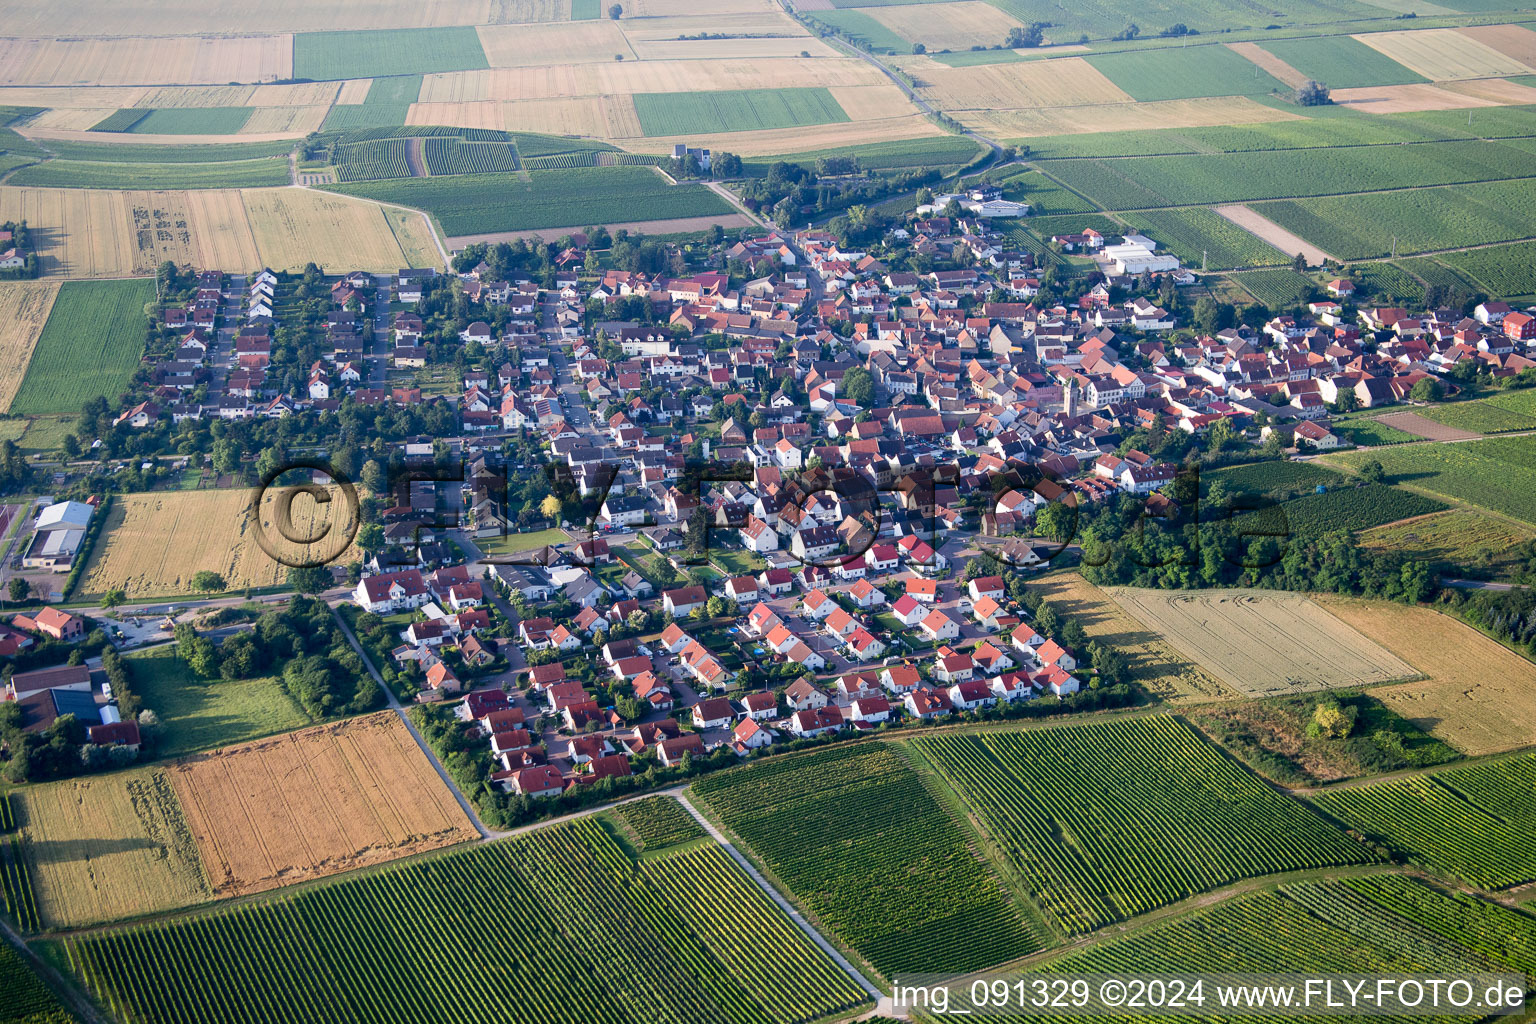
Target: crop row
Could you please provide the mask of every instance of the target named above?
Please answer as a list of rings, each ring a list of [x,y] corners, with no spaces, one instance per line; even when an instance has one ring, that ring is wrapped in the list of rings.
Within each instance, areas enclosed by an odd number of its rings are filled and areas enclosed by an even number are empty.
[[[1340,463],[1357,464],[1367,458],[1380,460],[1389,479],[1411,480],[1415,487],[1451,496],[1536,525],[1536,448],[1526,438],[1488,438],[1451,445],[1416,445],[1372,452],[1367,455],[1346,454],[1336,457]]]
[[[100,1001],[124,1022],[352,1021],[533,1022],[556,1020],[699,1022],[802,1022],[848,1010],[863,1002],[863,993],[756,889],[716,846],[649,860],[642,873],[595,822],[585,820],[272,899],[162,923],[98,933],[66,942],[70,964]],[[453,963],[453,971],[422,970],[422,964]]]
[[[1529,974],[1536,974],[1536,918],[1457,892],[1442,892],[1398,874],[1346,879],[1343,883],[1399,917],[1423,929],[1448,938],[1493,960]]]
[[[1523,297],[1536,295],[1536,242],[1524,242],[1511,245],[1485,248],[1445,254],[1437,259],[1481,285],[1490,295],[1505,297]]]
[[[199,163],[177,161],[166,163],[115,163],[103,161],[76,161],[56,159],[20,168],[8,180],[9,184],[74,188],[131,189],[169,189],[238,188],[280,186],[288,184],[290,179],[288,162],[284,159],[261,159]]]
[[[1283,310],[1302,304],[1317,286],[1309,278],[1288,268],[1266,269],[1231,275],[1233,279],[1271,310]]]
[[[1270,460],[1218,470],[1204,474],[1203,479],[1207,487],[1221,481],[1228,490],[1280,498],[1312,492],[1318,485],[1331,487],[1342,482],[1342,478],[1338,473],[1312,462]]]
[[[1491,810],[1471,802],[1431,776],[1404,779],[1324,793],[1314,798],[1317,805],[1364,834],[1381,841],[1407,859],[1447,873],[1474,886],[1495,890],[1536,879],[1536,832],[1510,824]],[[1500,765],[1486,766],[1497,772]]]
[[[826,87],[722,90],[699,92],[634,94],[633,100],[643,132],[646,136],[685,135],[759,129],[787,128],[850,121],[848,115]]]
[[[33,890],[20,836],[12,835],[8,840],[9,854],[0,849],[0,879],[6,910],[24,931],[36,931],[39,927],[39,919]]]
[[[1068,728],[967,736],[926,737],[916,741],[954,783],[1032,884],[1036,897],[1067,932],[1083,932],[1246,877],[1369,860],[1366,852],[1301,805],[1278,794],[1208,746],[1177,719],[1161,716]]]
[[[623,804],[615,810],[618,815],[638,836],[644,848],[648,850],[675,845],[703,837],[706,833],[678,801],[668,797],[653,797]]]
[[[409,156],[410,139],[388,139],[384,140],[339,145],[334,149],[333,162],[337,179],[341,181],[360,181],[410,177]]]
[[[1291,257],[1211,210],[1191,208],[1172,210],[1152,211],[1126,216],[1130,224],[1168,249],[1188,266],[1224,269],[1252,266],[1270,266],[1288,263]]]
[[[37,976],[23,958],[6,943],[0,943],[0,992],[4,993],[3,1005],[0,1005],[0,1022],[7,1024],[73,1024],[75,1018],[61,1006],[55,996]]]
[[[1344,487],[1317,494],[1304,495],[1277,506],[1243,515],[1239,519],[1244,529],[1257,533],[1284,535],[1292,532],[1321,533],[1338,530],[1359,531],[1415,516],[1445,510],[1445,503],[1382,484],[1370,484],[1364,486]]]
[[[1526,391],[1516,391],[1485,399],[1434,406],[1420,410],[1420,415],[1445,425],[1487,434],[1536,429],[1536,402],[1531,401],[1536,396]]]
[[[891,745],[873,744],[836,749],[703,779],[694,788],[825,925],[837,933],[888,977],[907,971],[961,972],[981,968],[1037,950],[1042,944],[1012,909],[1008,892],[996,876],[976,858],[965,833],[924,786],[922,780]]]
[[[500,142],[478,143],[461,142],[458,138],[429,138],[424,141],[423,153],[428,173],[435,175],[481,173],[517,170],[517,153],[510,144]]]
[[[527,169],[534,170],[566,169],[581,167],[597,167],[597,155],[593,150],[525,158],[524,165]]]

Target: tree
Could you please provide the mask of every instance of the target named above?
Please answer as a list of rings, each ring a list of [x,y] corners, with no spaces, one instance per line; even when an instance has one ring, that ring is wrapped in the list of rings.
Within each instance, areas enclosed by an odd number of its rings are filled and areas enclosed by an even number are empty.
[[[1332,102],[1329,88],[1325,85],[1314,80],[1308,80],[1296,89],[1295,96],[1298,105],[1307,106],[1328,105]]]
[[[14,603],[20,603],[26,600],[30,593],[31,586],[28,580],[20,577],[10,579],[8,586],[8,599]]]
[[[912,53],[916,55],[926,54],[926,46],[924,43],[918,42],[913,44],[912,49]]]
[[[608,9],[608,14],[611,20],[619,20],[623,12],[622,4],[614,3]]]
[[[356,541],[358,547],[369,554],[375,554],[384,548],[384,532],[381,525],[374,523],[368,523],[361,526],[358,531]]]
[[[1043,42],[1043,30],[1045,26],[1039,22],[1032,22],[1026,27],[1017,27],[1011,28],[1005,41],[1005,47],[1013,49],[1039,47]]]
[[[1346,707],[1331,699],[1326,699],[1319,702],[1307,727],[1307,735],[1312,738],[1335,739],[1343,739],[1350,735],[1354,728],[1358,711],[1353,707]]]
[[[1444,391],[1443,385],[1437,380],[1431,377],[1427,377],[1416,382],[1410,391],[1410,398],[1415,401],[1422,402],[1435,402],[1443,399]]]
[[[330,588],[334,582],[329,567],[293,567],[287,571],[287,584],[299,594],[319,594]]]
[[[1308,265],[1304,253],[1298,252],[1294,257],[1292,261],[1292,269],[1299,273],[1305,273]]]
[[[222,592],[228,589],[226,579],[220,574],[211,570],[199,570],[192,576],[191,583],[194,590],[207,593]]]
[[[1383,464],[1378,460],[1373,459],[1363,462],[1358,469],[1358,476],[1367,483],[1380,483],[1384,481],[1385,476]]]
[[[854,367],[845,373],[841,383],[841,393],[842,397],[864,408],[870,408],[874,394],[874,383],[869,371],[861,367]]]
[[[362,467],[361,478],[365,489],[371,494],[380,495],[388,489],[388,477],[385,469],[378,461],[370,459]]]
[[[126,602],[127,596],[124,590],[120,588],[110,588],[102,596],[99,603],[101,608],[109,610],[114,609]]]
[[[562,512],[562,505],[560,499],[554,495],[547,495],[542,500],[539,507],[542,515],[549,520],[558,520]]]

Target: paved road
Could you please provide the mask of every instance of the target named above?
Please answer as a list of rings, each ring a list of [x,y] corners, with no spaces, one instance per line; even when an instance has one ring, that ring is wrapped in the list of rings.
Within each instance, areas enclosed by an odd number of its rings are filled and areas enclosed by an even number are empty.
[[[1508,591],[1514,589],[1514,584],[1456,578],[1441,578],[1441,584],[1461,589],[1473,589],[1499,591]]]
[[[788,902],[734,846],[717,827],[700,813],[682,791],[675,795],[685,809],[730,856],[738,865],[813,942],[877,1001],[876,1013],[889,1013],[889,999],[814,928],[810,925],[793,905]]]
[[[492,831],[481,821],[474,807],[446,771],[434,752],[409,718],[404,708],[389,686],[385,683],[369,656],[338,612],[333,607],[332,612],[338,626],[353,648],[361,658],[385,696],[392,710],[396,712],[417,744],[477,830],[482,840],[497,838],[510,833]]]

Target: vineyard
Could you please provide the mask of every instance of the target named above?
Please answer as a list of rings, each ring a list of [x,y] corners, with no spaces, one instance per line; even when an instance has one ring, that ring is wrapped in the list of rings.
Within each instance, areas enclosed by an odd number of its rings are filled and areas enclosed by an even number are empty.
[[[693,786],[808,910],[888,977],[903,971],[961,972],[986,967],[1039,949],[1044,944],[1018,917],[1004,884],[977,859],[965,829],[944,810],[893,745],[868,743],[780,760],[702,779]]]
[[[37,931],[40,924],[30,878],[23,851],[21,838],[15,834],[17,827],[16,814],[9,794],[0,794],[0,835],[6,838],[0,841],[0,893],[3,897],[4,909],[23,931]],[[6,948],[0,942],[0,949]]]
[[[1127,222],[1169,250],[1187,265],[1194,267],[1205,266],[1211,269],[1275,265],[1289,262],[1290,257],[1209,209],[1192,208],[1148,212],[1126,216]]]
[[[1274,792],[1206,744],[1177,719],[1161,716],[1076,727],[970,736],[927,737],[914,741],[956,785],[1032,884],[1036,898],[1067,932],[1081,933],[1247,877],[1369,860],[1369,853],[1298,804]]]
[[[702,838],[707,834],[678,801],[669,797],[659,796],[621,804],[615,809],[615,813],[637,836],[646,851],[672,846]]]
[[[1508,245],[1445,254],[1437,258],[1444,264],[1478,282],[1489,294],[1509,298],[1536,295],[1536,276],[1531,268],[1536,267],[1536,243],[1524,242]]]
[[[0,1007],[0,1024],[72,1024],[77,1019],[66,1010],[33,971],[28,963],[8,944],[0,941],[0,992],[4,992],[4,1000]]]
[[[1368,458],[1380,461],[1389,480],[1403,480],[1415,487],[1466,501],[1536,525],[1536,445],[1530,437],[1491,438],[1454,444],[1419,445],[1327,456],[1329,462],[1355,467]]]
[[[1284,310],[1304,303],[1316,288],[1315,282],[1294,270],[1286,269],[1262,270],[1232,275],[1232,278],[1259,301],[1273,310]]]
[[[1371,484],[1363,486],[1344,487],[1319,494],[1308,494],[1269,508],[1235,517],[1234,522],[1248,532],[1286,535],[1295,532],[1319,533],[1337,530],[1359,531],[1410,517],[1444,510],[1447,506],[1441,502],[1382,484]]]
[[[597,167],[597,153],[593,151],[582,151],[580,152],[566,153],[526,158],[523,162],[524,167],[530,170],[566,169],[581,167]]]
[[[407,138],[390,139],[336,145],[332,159],[338,181],[359,181],[411,177],[408,154],[411,143]]]
[[[1506,803],[1482,804],[1477,798],[1511,794],[1522,782],[1502,761],[1453,772],[1456,782],[1441,782],[1439,776],[1413,777],[1320,794],[1313,799],[1319,807],[1369,837],[1386,844],[1405,859],[1445,873],[1480,888],[1501,890],[1536,878],[1536,832],[1522,822],[1529,814],[1516,814],[1510,822]],[[1529,781],[1519,802],[1529,807]],[[1458,784],[1478,795],[1470,797],[1452,787]]]
[[[517,170],[517,155],[512,146],[506,143],[464,142],[456,138],[435,137],[424,140],[423,153],[428,172],[433,175],[464,174]]]
[[[1528,755],[1491,765],[1479,765],[1436,774],[1436,781],[1478,806],[1491,810],[1517,828],[1536,830],[1536,755]]]
[[[1421,415],[1440,424],[1486,434],[1536,429],[1536,391],[1520,390],[1503,393],[1486,399],[1435,406],[1417,411]]]
[[[795,1024],[855,1009],[868,999],[716,846],[696,847],[636,864],[591,818],[572,823],[231,909],[66,940],[70,965],[102,1003],[127,1024],[198,1024],[211,1018],[229,1024],[301,1019],[314,1024],[367,1020],[388,1024],[424,1021],[458,1024],[488,1020],[535,1024],[556,1020],[641,1021],[663,1024]],[[453,970],[423,969],[451,963]]]
[[[851,120],[826,87],[806,88],[717,90],[706,92],[660,93],[637,93],[632,98],[645,136],[685,135],[763,129],[773,129],[846,122]]]
[[[1342,483],[1343,479],[1338,473],[1311,462],[1281,461],[1267,461],[1222,469],[1202,475],[1206,487],[1221,481],[1229,490],[1280,498],[1312,492],[1318,486],[1332,487]]]

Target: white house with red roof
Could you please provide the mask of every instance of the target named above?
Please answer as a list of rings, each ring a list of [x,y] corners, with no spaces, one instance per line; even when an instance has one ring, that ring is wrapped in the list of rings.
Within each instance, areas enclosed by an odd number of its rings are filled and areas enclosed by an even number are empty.
[[[839,731],[844,727],[844,720],[842,714],[836,708],[822,707],[800,710],[791,715],[788,724],[789,731],[802,738],[807,738]]]
[[[958,624],[941,610],[933,609],[920,622],[921,631],[934,642],[953,639],[959,636],[960,629]]]
[[[802,613],[808,618],[819,621],[829,616],[840,607],[835,602],[818,588],[807,594],[802,600],[801,605]]]
[[[946,693],[954,707],[964,710],[972,710],[995,705],[997,698],[986,681],[974,680],[958,681],[948,688]]]
[[[375,614],[385,615],[400,611],[417,609],[431,599],[431,594],[422,573],[417,568],[395,572],[376,574],[362,578],[353,593],[353,598],[360,607]]]
[[[920,623],[930,610],[910,594],[905,594],[891,605],[891,614],[906,627],[911,627]]]
[[[880,589],[866,579],[860,579],[846,593],[860,609],[880,606],[886,604],[886,596]]]

